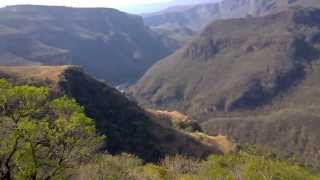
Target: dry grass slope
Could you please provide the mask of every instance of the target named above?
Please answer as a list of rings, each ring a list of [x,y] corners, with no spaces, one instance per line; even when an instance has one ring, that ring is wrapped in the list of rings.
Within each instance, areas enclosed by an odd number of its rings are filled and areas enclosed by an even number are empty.
[[[64,65],[66,66],[41,66],[35,65],[37,66],[0,66],[0,73],[4,75],[10,76],[26,81],[32,79],[36,81],[49,81],[50,84],[54,85],[58,85],[59,80],[60,81],[61,77],[66,69],[67,69],[72,66]]]
[[[225,154],[226,154],[237,151],[237,145],[231,141],[228,137],[222,135],[214,136],[210,136],[206,134],[199,131],[188,132],[180,128],[180,132],[187,135],[191,137],[195,140],[206,146],[210,147],[213,149],[217,149],[221,152]],[[177,111],[172,111],[156,110],[148,109],[148,111],[154,118],[155,116],[154,121],[164,127],[169,128],[177,128],[173,126],[176,124],[182,123],[191,126],[193,120],[189,117]]]

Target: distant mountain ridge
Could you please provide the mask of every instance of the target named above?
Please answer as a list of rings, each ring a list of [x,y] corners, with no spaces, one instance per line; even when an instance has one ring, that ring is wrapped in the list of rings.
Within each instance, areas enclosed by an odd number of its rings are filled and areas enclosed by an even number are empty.
[[[106,80],[111,83],[118,84],[122,83],[133,82],[139,78],[152,64],[174,51],[176,47],[175,42],[161,38],[145,26],[141,17],[124,13],[114,9],[98,8],[76,8],[22,5],[24,6],[11,6],[0,9],[0,64],[5,65],[10,65],[29,64],[43,64],[50,65],[73,64],[80,65],[91,74],[100,79]]]
[[[152,29],[162,35],[170,37],[179,41],[184,42],[192,37],[197,32],[201,30],[212,21],[222,19],[243,18],[251,16],[261,16],[279,12],[285,10],[293,6],[299,6],[312,7],[317,6],[319,7],[320,3],[315,0],[242,0],[224,0],[214,3],[214,1],[202,3],[183,6],[173,6],[165,10],[144,15],[144,19],[147,25],[151,26]],[[193,33],[186,35],[186,28]]]
[[[199,4],[207,3],[211,3],[219,1],[220,0],[171,0],[171,1],[155,3],[148,3],[135,5],[131,5],[123,7],[122,9],[127,12],[135,14],[144,14],[153,13],[158,11],[162,11],[168,8],[175,6],[185,6]]]
[[[144,20],[146,24],[150,26],[153,30],[163,36],[171,38],[179,42],[183,43],[188,40],[200,30],[205,27],[208,23],[221,18],[219,11],[219,4],[200,4],[198,5],[193,5],[177,6],[169,8],[163,11],[158,12],[144,15]]]

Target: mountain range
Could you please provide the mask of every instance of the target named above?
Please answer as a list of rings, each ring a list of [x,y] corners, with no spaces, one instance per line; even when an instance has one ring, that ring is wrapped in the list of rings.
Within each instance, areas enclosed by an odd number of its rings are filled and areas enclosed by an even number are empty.
[[[182,48],[175,53],[155,64],[131,90],[132,95],[143,105],[152,107],[178,110],[198,119],[209,134],[224,134],[234,138],[239,142],[249,142],[255,144],[260,144],[279,149],[289,154],[294,153],[309,159],[320,157],[318,150],[320,145],[317,141],[319,134],[315,132],[319,127],[318,114],[320,105],[318,100],[319,88],[319,77],[320,43],[319,39],[320,29],[320,10],[312,8],[294,8],[286,11],[262,17],[224,20],[219,20],[212,23]]]
[[[164,36],[170,37],[183,43],[191,38],[195,34],[200,31],[210,23],[215,20],[223,19],[242,18],[253,16],[261,16],[274,13],[288,9],[289,7],[296,6],[312,7],[319,6],[319,2],[315,0],[296,0],[292,1],[288,0],[223,0],[219,2],[212,2],[214,1],[204,3],[173,6],[165,10],[153,13],[145,14],[144,17],[145,22],[155,31]]]
[[[120,158],[119,154],[129,153],[142,159],[140,169],[164,177],[171,172],[176,179],[178,172],[184,177],[201,177],[193,176],[196,168],[211,175],[229,168],[237,175],[246,168],[254,169],[258,164],[265,168],[264,163],[269,158],[281,164],[271,168],[286,167],[281,161],[300,156],[303,163],[313,168],[319,167],[320,157],[320,120],[320,3],[315,0],[228,0],[216,1],[204,0],[198,1],[177,0],[151,6],[159,11],[146,14],[135,15],[108,8],[78,8],[23,5],[11,6],[0,9],[0,77],[3,88],[8,93],[1,99],[12,98],[12,104],[7,103],[13,110],[19,102],[9,93],[18,87],[23,91],[25,87],[19,85],[32,85],[32,88],[43,87],[50,89],[48,100],[66,96],[83,108],[83,114],[93,121],[98,134],[108,137],[96,151],[96,155]],[[262,156],[263,161],[253,161],[250,155],[260,160],[259,152],[250,148],[246,149],[247,143],[268,152]],[[205,159],[212,154],[225,154],[231,152],[231,156],[214,156],[203,162],[211,168],[205,169],[195,161]],[[103,166],[95,169],[107,169],[92,157],[89,165]],[[10,169],[10,164],[2,165],[0,160],[1,171]],[[178,162],[170,161],[171,156],[177,154],[184,157],[177,156]],[[249,165],[242,169],[237,167],[248,160]],[[113,164],[111,168],[121,169],[122,165],[118,166]],[[125,162],[130,166],[131,161],[125,158]],[[6,107],[1,107],[2,112],[7,111]],[[224,157],[233,159],[224,162]],[[294,165],[300,166],[294,158]],[[217,170],[217,164],[224,167]],[[169,156],[169,163],[164,158]],[[6,126],[1,128],[6,132]]]
[[[219,1],[220,0],[196,0],[198,1],[190,0],[172,0],[170,1],[161,2],[155,3],[149,3],[134,5],[124,6],[122,9],[123,11],[135,14],[142,14],[151,13],[164,10],[168,8],[170,8],[176,6],[194,5],[198,4],[211,3]]]
[[[176,47],[175,42],[161,38],[145,26],[141,17],[124,13],[114,9],[96,8],[73,8],[61,7],[27,6],[11,6],[0,9],[0,64],[5,65],[24,65],[29,64],[58,65],[73,64],[83,66],[85,70],[99,79],[105,80],[112,84],[118,84],[132,82],[136,81],[153,63],[171,53]]]

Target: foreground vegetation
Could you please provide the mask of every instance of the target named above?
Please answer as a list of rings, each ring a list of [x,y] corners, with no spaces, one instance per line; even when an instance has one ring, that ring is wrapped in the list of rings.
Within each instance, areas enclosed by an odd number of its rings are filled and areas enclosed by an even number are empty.
[[[97,135],[94,122],[85,116],[83,108],[77,105],[75,101],[66,97],[54,98],[50,98],[49,89],[29,86],[15,86],[1,79],[0,84],[0,135],[1,139],[0,144],[0,179],[50,179],[63,177],[67,169],[71,169],[94,154],[98,146],[102,141],[104,137]]]
[[[97,150],[102,145],[105,138],[97,134],[94,122],[84,114],[84,108],[80,107],[74,100],[66,97],[53,98],[47,88],[28,86],[16,86],[0,79],[0,179],[63,179],[98,180],[102,179],[111,180],[157,180],[165,179],[190,180],[223,179],[230,180],[237,179],[270,180],[274,179],[279,180],[315,180],[320,178],[318,174],[312,173],[297,163],[278,159],[273,156],[257,154],[247,150],[234,154],[210,156],[207,160],[199,160],[177,155],[169,156],[157,163],[147,163],[133,155],[125,154],[113,156],[108,154],[100,154]]]
[[[182,156],[175,156],[166,158],[158,164],[143,164],[143,162],[134,156],[126,154],[115,156],[106,155],[100,156],[92,163],[81,167],[74,179],[86,180],[87,179],[98,180],[102,179],[129,180],[194,180],[275,180],[316,180],[320,178],[320,176],[310,172],[297,164],[294,164],[284,161],[277,160],[270,157],[260,156],[248,153],[249,152],[240,152],[239,154],[221,155],[212,155],[205,161],[200,161],[193,159],[189,159]]]

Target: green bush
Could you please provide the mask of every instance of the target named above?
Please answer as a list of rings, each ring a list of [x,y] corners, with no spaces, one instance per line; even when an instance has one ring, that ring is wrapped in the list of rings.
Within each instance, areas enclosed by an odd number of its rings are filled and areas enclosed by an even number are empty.
[[[0,80],[0,134],[1,138],[0,145],[0,179],[45,179],[64,178],[65,169],[72,168],[96,153],[96,149],[102,142],[104,138],[96,134],[95,123],[84,114],[84,109],[76,104],[74,100],[64,97],[53,99],[50,98],[48,89],[40,87],[26,86],[15,86],[3,80]]]
[[[233,154],[221,156],[210,156],[207,161],[202,164],[199,170],[198,174],[200,179],[205,177],[209,177],[213,179],[231,179],[229,180],[238,179],[263,180],[267,179],[268,180],[304,180],[320,179],[309,172],[304,168],[300,166],[291,164],[287,162],[274,159],[270,159],[263,156],[251,155],[247,153],[243,153],[237,154]]]
[[[100,155],[91,163],[81,166],[75,173],[74,179],[81,180],[89,180],[87,179],[94,180],[129,180],[141,179],[140,174],[142,177],[142,160],[132,155],[126,154],[114,156],[110,155]]]

